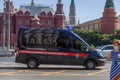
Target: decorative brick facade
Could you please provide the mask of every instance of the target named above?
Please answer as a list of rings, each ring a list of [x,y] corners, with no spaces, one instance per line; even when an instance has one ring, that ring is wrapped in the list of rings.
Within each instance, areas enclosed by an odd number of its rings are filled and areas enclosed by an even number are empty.
[[[57,7],[56,5],[57,9],[55,13],[54,11],[51,7],[47,6],[39,5],[35,5],[33,0],[31,1],[31,5],[23,6],[19,6],[21,7],[17,10],[14,9],[14,6],[12,0],[10,0],[10,17],[11,21],[9,22],[11,22],[10,26],[11,28],[10,33],[11,31],[11,39],[10,43],[12,48],[15,44],[16,46],[17,41],[17,37],[19,28],[23,26],[25,27],[36,28],[50,28],[55,27],[64,28],[65,26],[65,15],[63,9],[63,5],[61,1],[62,0],[58,0]],[[8,35],[7,31],[8,33],[8,27],[7,22],[6,23],[6,25],[4,25],[4,15],[5,13],[5,17],[6,21],[8,20],[8,6],[9,8],[8,4],[9,4],[7,0],[6,1],[5,11],[4,12],[0,12],[0,46],[4,45],[3,44],[3,27],[5,27],[6,28],[5,33],[6,31],[5,36],[5,46],[9,45],[7,44],[8,36],[6,35]]]

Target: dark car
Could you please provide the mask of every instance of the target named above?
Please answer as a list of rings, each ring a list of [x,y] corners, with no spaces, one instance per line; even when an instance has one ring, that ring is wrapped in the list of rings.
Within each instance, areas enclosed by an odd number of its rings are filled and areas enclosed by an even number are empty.
[[[79,65],[86,66],[87,69],[93,69],[97,66],[103,66],[104,64],[104,58],[101,54],[94,50],[79,36],[74,33],[74,32],[66,30],[58,29],[42,29],[26,28],[22,28],[19,30],[18,37],[18,48],[16,56],[16,58],[15,62],[20,63],[27,64],[27,67],[30,68],[36,68],[41,64],[56,64],[63,65]]]

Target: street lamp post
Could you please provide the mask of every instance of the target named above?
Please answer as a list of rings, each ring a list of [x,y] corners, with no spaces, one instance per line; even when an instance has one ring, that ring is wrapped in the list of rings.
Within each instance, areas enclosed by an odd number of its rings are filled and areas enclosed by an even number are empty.
[[[6,16],[5,18],[6,14],[6,5],[5,0],[4,1],[4,9],[3,22],[4,22],[3,25],[3,50],[5,47],[5,41],[6,43],[5,39],[6,40],[5,38],[6,34],[5,36],[6,26]]]
[[[8,0],[8,7],[9,5],[8,10],[8,52],[10,48],[10,0]]]

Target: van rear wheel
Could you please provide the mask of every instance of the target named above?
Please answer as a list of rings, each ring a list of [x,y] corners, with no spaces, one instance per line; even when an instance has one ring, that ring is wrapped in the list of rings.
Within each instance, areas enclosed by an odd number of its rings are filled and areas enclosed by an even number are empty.
[[[85,64],[86,69],[90,70],[95,69],[96,65],[95,61],[91,60],[88,60]]]
[[[36,59],[30,58],[27,62],[27,67],[30,69],[36,69],[38,67],[38,63]]]

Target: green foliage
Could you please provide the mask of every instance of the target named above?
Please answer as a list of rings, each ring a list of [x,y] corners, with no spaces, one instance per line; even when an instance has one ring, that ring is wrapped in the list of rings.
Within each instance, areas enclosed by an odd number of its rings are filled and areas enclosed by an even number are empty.
[[[112,34],[100,34],[100,31],[98,30],[95,31],[91,30],[81,30],[75,29],[74,32],[76,33],[81,37],[90,45],[93,47],[103,45],[112,44],[115,38],[116,39],[120,39],[120,30],[116,32],[118,32],[116,35]]]
[[[120,39],[120,30],[117,30],[117,34],[115,36],[116,39]]]

